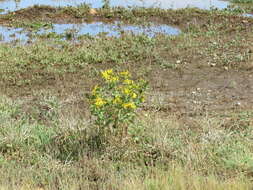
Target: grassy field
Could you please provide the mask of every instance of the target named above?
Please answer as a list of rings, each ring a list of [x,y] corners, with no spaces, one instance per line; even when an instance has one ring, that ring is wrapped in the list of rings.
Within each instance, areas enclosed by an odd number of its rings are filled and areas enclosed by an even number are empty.
[[[240,16],[237,10],[213,10],[207,11],[196,9],[169,10],[136,8],[132,10],[120,8],[110,8],[98,9],[94,15],[90,8],[84,5],[80,7],[60,8],[42,7],[37,6],[0,16],[0,23],[9,26],[21,26],[29,30],[36,30],[54,23],[62,23],[90,21],[101,21],[110,22],[121,19],[124,23],[145,24],[152,22],[171,25],[181,29],[182,33],[177,36],[169,36],[159,35],[153,38],[142,35],[135,36],[123,33],[119,38],[100,35],[99,38],[86,35],[80,37],[78,42],[64,41],[58,36],[51,35],[41,36],[34,42],[24,45],[18,43],[0,44],[0,189],[63,189],[106,189],[185,190],[220,190],[251,190],[253,186],[252,182],[253,170],[253,48],[253,19]],[[138,109],[136,121],[128,127],[128,133],[124,142],[113,137],[105,143],[101,143],[96,131],[85,94],[89,93],[96,83],[101,83],[99,71],[111,68],[118,71],[129,70],[135,78],[143,77],[149,84],[145,103]],[[246,11],[250,13],[253,9],[251,4]]]

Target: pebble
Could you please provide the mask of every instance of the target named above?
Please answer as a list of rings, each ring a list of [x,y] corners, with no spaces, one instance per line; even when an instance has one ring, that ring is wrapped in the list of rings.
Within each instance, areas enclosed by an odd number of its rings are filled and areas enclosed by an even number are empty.
[[[181,60],[177,60],[176,63],[179,64],[181,63]]]

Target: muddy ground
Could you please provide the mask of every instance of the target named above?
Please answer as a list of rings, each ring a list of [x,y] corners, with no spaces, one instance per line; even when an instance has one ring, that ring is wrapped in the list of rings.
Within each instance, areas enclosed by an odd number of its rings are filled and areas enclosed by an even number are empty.
[[[127,68],[134,73],[144,73],[145,78],[149,81],[150,85],[147,102],[143,107],[144,110],[155,110],[165,112],[174,112],[185,115],[199,115],[209,112],[220,112],[238,110],[251,110],[253,105],[253,19],[242,17],[238,15],[219,11],[205,11],[197,9],[170,10],[148,9],[140,9],[128,10],[119,8],[117,9],[99,9],[91,11],[89,8],[53,8],[44,6],[38,7],[39,6],[17,11],[6,15],[0,16],[0,23],[4,25],[21,25],[25,22],[66,23],[74,23],[100,21],[104,21],[109,22],[117,20],[122,20],[128,23],[153,22],[167,24],[180,28],[185,33],[184,37],[179,37],[169,40],[171,44],[166,49],[166,42],[160,38],[154,48],[157,56],[163,58],[162,63],[152,62],[152,59],[145,59],[141,62],[131,63],[121,66],[114,63],[107,63],[106,66],[97,63],[91,66],[84,67],[80,69],[77,68],[73,73],[64,73],[60,75],[53,73],[48,73],[44,68],[30,68],[22,70],[19,74],[15,71],[11,73],[3,72],[2,75],[12,75],[15,80],[7,80],[3,76],[0,83],[1,93],[14,97],[27,97],[32,96],[33,92],[37,90],[49,90],[58,96],[66,99],[73,94],[77,95],[76,103],[82,108],[87,106],[83,98],[84,93],[89,91],[96,81],[90,77],[93,69],[98,70],[110,67],[121,68]],[[33,78],[34,71],[40,75],[40,79],[33,80],[28,84],[17,84],[17,81],[27,80]],[[82,44],[72,44],[69,52],[83,45]],[[231,44],[232,40],[236,43]]]

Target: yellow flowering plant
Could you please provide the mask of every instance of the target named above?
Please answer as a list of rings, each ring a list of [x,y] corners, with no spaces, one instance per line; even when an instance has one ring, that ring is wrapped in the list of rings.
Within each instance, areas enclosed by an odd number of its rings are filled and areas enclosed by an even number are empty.
[[[144,80],[133,80],[131,75],[128,71],[116,72],[112,69],[101,71],[101,76],[103,80],[103,85],[96,85],[92,90],[91,94],[88,95],[90,106],[91,115],[95,116],[95,123],[103,132],[108,129],[110,131],[121,131],[127,133],[127,125],[133,121],[136,115],[136,110],[144,101],[144,94],[147,87],[147,82]]]

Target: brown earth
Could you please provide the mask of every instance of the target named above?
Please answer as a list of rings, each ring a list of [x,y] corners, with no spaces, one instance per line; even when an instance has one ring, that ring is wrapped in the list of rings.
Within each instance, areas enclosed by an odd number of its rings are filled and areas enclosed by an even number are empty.
[[[191,27],[204,31],[212,24],[218,26],[217,30],[222,31],[223,36],[220,43],[225,43],[239,35],[245,36],[249,45],[242,44],[239,50],[243,52],[246,50],[251,58],[237,67],[223,65],[218,67],[207,64],[211,58],[207,58],[199,53],[204,46],[208,41],[201,38],[195,40],[203,40],[203,47],[198,47],[190,49],[184,48],[179,54],[167,52],[160,52],[171,62],[183,62],[178,69],[165,69],[160,66],[151,64],[138,66],[139,65],[128,65],[128,69],[134,73],[146,67],[150,69],[146,78],[150,83],[150,88],[147,101],[143,108],[145,110],[154,110],[166,112],[174,112],[185,115],[200,115],[209,112],[222,112],[230,110],[252,110],[253,106],[253,61],[252,57],[253,37],[252,32],[253,24],[253,20],[249,18],[243,18],[239,16],[233,16],[218,14],[211,14],[204,11],[194,9],[187,11],[183,10],[173,11],[167,11],[165,15],[156,10],[150,11],[148,19],[160,23],[171,24],[180,28],[184,31],[189,31]],[[62,77],[58,77],[54,75],[43,77],[44,83],[31,86],[22,86],[21,90],[19,86],[10,86],[6,84],[1,84],[2,92],[13,97],[29,97],[33,91],[44,89],[48,89],[64,99],[69,99],[74,95],[77,97],[70,101],[72,105],[79,105],[80,110],[87,106],[82,97],[85,93],[84,89],[88,92],[95,81],[88,76],[83,75],[90,71],[88,67],[75,74],[66,74]],[[107,18],[108,13],[97,9],[96,14],[82,13],[86,16],[77,17],[75,13],[65,10],[47,7],[34,7],[28,9],[16,11],[9,17],[0,17],[0,24],[10,24],[14,21],[32,20],[59,23],[79,22],[99,20],[110,21],[117,19],[122,19],[129,23],[133,20],[126,17],[120,17],[121,11],[111,12],[111,16]],[[140,10],[136,10],[128,14],[136,18],[141,18],[148,17]],[[104,66],[95,65],[96,69],[100,69]],[[235,66],[238,63],[234,62]]]

